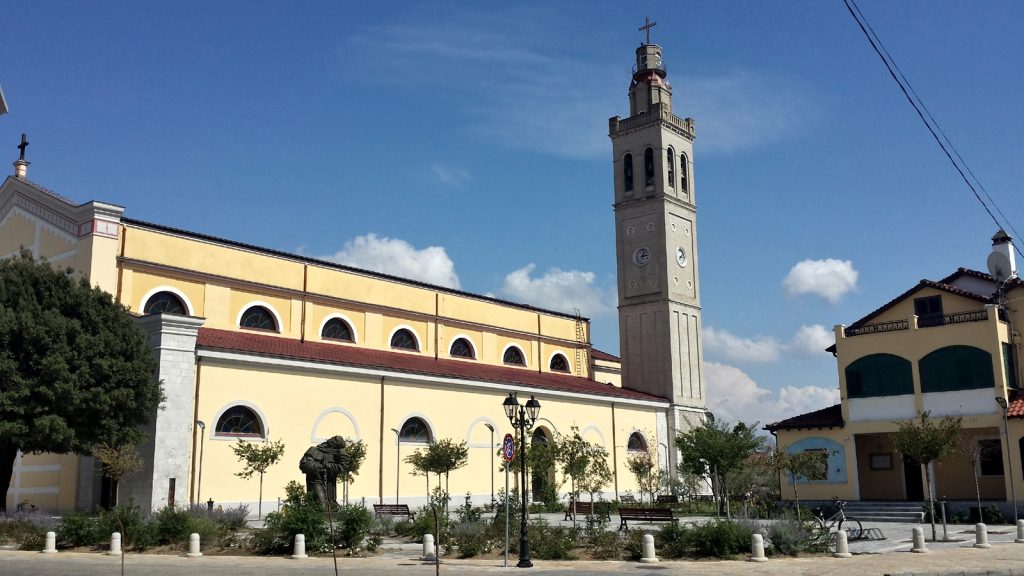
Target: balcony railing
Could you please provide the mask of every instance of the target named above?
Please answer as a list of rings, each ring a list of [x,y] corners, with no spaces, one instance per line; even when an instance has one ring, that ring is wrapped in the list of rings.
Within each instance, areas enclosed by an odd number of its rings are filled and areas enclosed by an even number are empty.
[[[988,320],[988,309],[939,315],[918,316],[918,328],[924,328],[964,323],[984,321]],[[897,320],[846,328],[843,333],[848,337],[869,334],[885,333],[909,329],[909,320]],[[1005,321],[1004,310],[999,309],[999,319]]]

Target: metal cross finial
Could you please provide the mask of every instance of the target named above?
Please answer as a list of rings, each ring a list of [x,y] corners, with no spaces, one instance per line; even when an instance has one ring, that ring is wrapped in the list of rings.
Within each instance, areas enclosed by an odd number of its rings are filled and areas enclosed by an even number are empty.
[[[29,144],[26,137],[26,133],[22,133],[21,140],[21,144],[17,147],[20,151],[20,160],[25,160],[25,150]]]
[[[651,22],[649,17],[645,17],[645,25],[638,28],[638,31],[646,31],[646,44],[650,44],[650,29],[658,24],[655,22]]]

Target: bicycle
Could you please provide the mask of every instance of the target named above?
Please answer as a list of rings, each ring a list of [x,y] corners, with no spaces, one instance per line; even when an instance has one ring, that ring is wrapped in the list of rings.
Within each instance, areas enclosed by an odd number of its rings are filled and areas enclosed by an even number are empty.
[[[814,535],[814,539],[826,543],[829,550],[835,552],[836,544],[835,533],[841,530],[846,532],[850,541],[858,539],[863,533],[862,523],[857,519],[845,514],[846,501],[835,500],[833,504],[836,511],[826,519],[820,510],[818,515],[811,518],[811,530]]]

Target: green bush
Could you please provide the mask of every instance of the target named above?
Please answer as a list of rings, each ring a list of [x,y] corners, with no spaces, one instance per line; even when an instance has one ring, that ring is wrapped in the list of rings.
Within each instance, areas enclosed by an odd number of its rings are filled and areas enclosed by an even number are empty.
[[[498,492],[496,504],[496,513],[491,522],[491,535],[496,542],[504,542],[505,526],[505,508],[507,500],[509,511],[509,546],[508,550],[510,554],[517,554],[519,549],[519,540],[518,535],[520,531],[521,513],[521,499],[517,490],[512,490],[509,495],[502,489]]]
[[[638,529],[627,530],[622,542],[623,552],[623,556],[626,560],[633,561],[639,561],[643,556],[643,536],[648,532]],[[673,557],[666,554],[664,550],[661,550],[661,555],[665,557]],[[659,538],[655,535],[656,540]]]
[[[619,532],[603,530],[588,538],[588,547],[592,557],[598,560],[619,560],[623,558],[624,550],[624,542]]]
[[[579,530],[568,527],[552,526],[542,518],[536,518],[529,523],[529,536],[532,556],[539,559],[550,560],[570,560],[577,559],[573,552],[579,540]]]
[[[56,529],[56,543],[59,548],[93,547],[100,546],[110,535],[104,534],[97,517],[85,512],[75,512],[63,516],[58,522]]]
[[[361,548],[373,522],[373,517],[369,510],[359,503],[340,506],[335,516],[335,543],[340,547],[348,548],[350,556]]]
[[[7,517],[0,517],[0,541],[8,541],[19,544],[21,550],[41,550],[44,544],[46,532],[54,529],[54,522],[52,517],[36,509],[20,510]]]
[[[824,543],[815,542],[812,533],[807,530],[808,524],[801,524],[794,518],[786,517],[777,520],[765,526],[763,534],[769,544],[767,551],[770,554],[776,554],[794,556],[804,552],[821,551]]]
[[[749,552],[751,544],[751,538],[755,530],[751,524],[725,520],[719,520],[693,525],[684,532],[682,540],[685,549],[690,556],[701,558],[705,557],[728,558],[743,553]]]
[[[157,543],[167,545],[179,544],[188,541],[189,535],[195,531],[196,522],[187,510],[181,508],[165,507],[156,512],[151,519],[156,533]]]
[[[143,550],[153,546],[158,542],[155,523],[148,522],[140,507],[130,498],[127,502],[120,504],[109,510],[102,510],[97,521],[104,538],[108,538],[111,533],[119,531],[122,535],[122,543],[125,549]]]
[[[293,481],[286,486],[286,501],[281,511],[269,513],[265,519],[265,528],[253,532],[251,544],[257,551],[270,554],[285,553],[292,550],[295,534],[301,534],[305,536],[307,551],[318,552],[331,552],[331,547],[328,523],[324,510],[312,495],[306,493],[303,486]]]
[[[494,543],[487,525],[481,522],[477,521],[475,522],[465,522],[456,524],[452,527],[451,535],[457,544],[459,553],[458,558],[470,558],[482,553],[490,552],[494,547]]]
[[[673,522],[663,526],[660,531],[654,534],[657,549],[661,556],[668,558],[681,558],[687,555],[686,540],[686,535],[689,530],[688,525]],[[639,534],[638,539],[639,543],[642,544],[643,531],[633,530],[630,535]],[[642,556],[642,547],[638,553],[637,560]],[[634,551],[628,550],[629,554]]]

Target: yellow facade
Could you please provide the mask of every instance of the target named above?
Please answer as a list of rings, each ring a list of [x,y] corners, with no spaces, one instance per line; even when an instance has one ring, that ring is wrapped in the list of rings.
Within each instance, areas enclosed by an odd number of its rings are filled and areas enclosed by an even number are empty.
[[[297,463],[306,449],[336,434],[365,443],[368,452],[348,496],[369,503],[398,500],[416,505],[426,501],[426,481],[413,475],[404,458],[427,444],[396,436],[411,418],[425,422],[433,439],[447,438],[468,443],[469,466],[451,474],[450,489],[455,499],[468,492],[481,503],[504,485],[496,453],[504,434],[512,432],[501,403],[510,392],[537,397],[543,407],[535,428],[547,437],[579,429],[584,438],[605,448],[616,475],[603,492],[606,499],[637,488],[626,466],[628,437],[639,431],[650,444],[668,446],[665,399],[622,388],[617,358],[601,353],[593,360],[586,319],[248,246],[119,217],[121,208],[99,205],[74,206],[20,179],[8,178],[0,192],[30,207],[0,221],[0,250],[15,254],[22,246],[74,269],[111,293],[141,319],[157,347],[166,399],[143,455],[160,464],[149,477],[136,473],[122,480],[121,493],[156,508],[174,502],[248,503],[255,512],[258,484],[235,475],[242,469],[231,448],[238,442],[283,441],[285,455],[263,478],[263,512],[273,509],[289,481],[305,482]],[[93,506],[98,487],[91,459],[41,454],[20,461],[15,503],[62,509]],[[240,407],[257,416],[259,432],[252,435],[226,432],[225,419]],[[147,305],[164,294],[181,303],[180,317],[148,314]],[[239,325],[252,306],[264,307],[274,319],[270,328],[249,328]],[[351,330],[347,340],[324,338],[323,328],[337,318]],[[394,350],[391,338],[400,330],[410,330],[417,344],[413,350]],[[472,350],[469,358],[451,356],[453,342],[466,339]],[[505,365],[510,347],[520,350],[525,366]],[[551,368],[557,356],[564,358],[568,370]],[[99,214],[117,226],[91,224]]]

